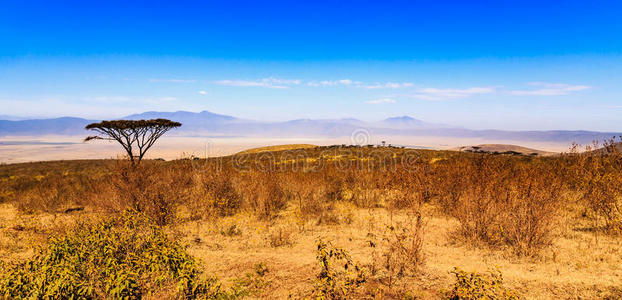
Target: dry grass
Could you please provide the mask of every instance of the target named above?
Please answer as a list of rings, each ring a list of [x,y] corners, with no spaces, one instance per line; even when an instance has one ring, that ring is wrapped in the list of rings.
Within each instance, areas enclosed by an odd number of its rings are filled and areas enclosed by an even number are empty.
[[[187,246],[187,251],[201,262],[204,273],[219,277],[225,287],[231,287],[239,297],[279,298],[313,296],[322,277],[317,261],[318,240],[329,241],[365,273],[365,280],[349,286],[348,295],[355,297],[436,299],[443,296],[455,281],[454,268],[480,273],[499,267],[503,275],[503,286],[529,298],[619,298],[622,294],[622,239],[615,229],[619,209],[622,162],[618,153],[591,152],[587,155],[572,154],[554,157],[534,157],[383,148],[340,147],[336,146],[292,150],[288,152],[263,152],[210,160],[146,161],[136,168],[117,161],[76,161],[24,164],[0,166],[0,258],[4,261],[19,261],[32,256],[34,247],[44,246],[48,238],[62,235],[83,219],[95,219],[130,209],[143,212],[174,239]],[[267,268],[257,278],[257,265]],[[67,208],[85,207],[68,213]]]
[[[427,218],[422,248],[425,260],[417,273],[411,273],[395,279],[389,288],[382,254],[388,251],[387,243],[381,241],[386,232],[384,227],[391,223],[388,210],[380,209],[356,209],[353,224],[309,226],[307,230],[292,235],[293,245],[275,248],[271,246],[272,227],[292,226],[294,216],[286,216],[277,225],[259,221],[251,216],[237,218],[236,222],[241,228],[243,235],[230,238],[218,234],[211,223],[186,224],[184,240],[190,245],[189,252],[204,262],[220,262],[206,264],[207,272],[223,278],[234,278],[258,263],[265,262],[272,271],[266,276],[272,283],[261,296],[268,298],[285,298],[291,293],[309,293],[313,286],[314,277],[310,275],[319,272],[315,260],[315,242],[321,237],[348,251],[354,260],[369,268],[376,263],[377,272],[371,277],[377,280],[376,285],[384,288],[384,293],[394,295],[409,292],[419,294],[425,298],[434,299],[453,282],[453,276],[449,273],[456,265],[465,270],[482,272],[497,267],[503,272],[506,286],[516,290],[528,298],[599,298],[609,295],[620,295],[618,290],[622,276],[622,261],[621,240],[608,236],[600,236],[597,241],[592,233],[572,229],[555,233],[558,237],[550,248],[537,258],[517,258],[512,251],[492,250],[461,243],[457,244],[451,234],[460,227],[457,222],[435,214],[432,208],[424,214],[433,216]],[[393,222],[409,222],[408,212],[400,212],[393,215]],[[191,242],[198,237],[204,242],[198,243]],[[369,244],[372,239],[377,242],[374,248]]]
[[[289,150],[293,150],[313,148],[317,147],[316,145],[308,144],[288,144],[284,145],[280,145],[260,147],[253,148],[238,152],[236,155],[245,154],[254,154],[262,152],[282,151]]]
[[[200,220],[181,223],[175,229],[177,238],[188,247],[189,253],[202,262],[205,273],[218,276],[227,286],[243,274],[252,271],[256,264],[265,263],[270,271],[264,276],[268,284],[257,296],[266,298],[285,298],[291,295],[308,295],[312,290],[318,269],[315,259],[316,240],[321,237],[348,251],[354,260],[370,269],[375,263],[377,271],[368,284],[371,293],[378,287],[383,288],[384,296],[395,295],[416,294],[428,299],[435,299],[453,283],[453,276],[449,272],[457,266],[465,270],[482,272],[497,267],[503,272],[506,286],[516,290],[528,298],[601,298],[607,295],[620,295],[618,290],[622,273],[622,242],[619,238],[603,235],[596,237],[593,233],[572,228],[557,230],[554,244],[538,258],[518,258],[510,251],[497,250],[493,251],[454,241],[453,232],[459,228],[458,222],[437,213],[433,207],[427,207],[422,214],[427,215],[422,249],[425,260],[415,275],[410,274],[394,279],[389,290],[382,254],[388,250],[382,239],[386,234],[386,228],[391,222],[407,224],[411,220],[407,211],[394,212],[392,221],[388,211],[383,208],[353,210],[352,224],[328,225],[316,225],[310,222],[303,231],[296,230],[296,212],[288,209],[277,222],[261,220],[250,214],[243,214],[211,220]],[[44,245],[47,237],[61,233],[54,229],[72,221],[75,215],[56,217],[47,214],[39,215],[39,220],[22,215],[10,205],[6,204],[1,208],[3,216],[0,243],[1,256],[3,260],[22,260],[33,255],[33,245]],[[223,230],[230,229],[233,223],[240,232],[232,235],[222,235]],[[287,242],[282,242],[278,231],[287,231]],[[85,217],[94,217],[94,212],[79,212]],[[374,237],[377,243],[375,247],[369,246]],[[15,230],[21,225],[25,229]]]

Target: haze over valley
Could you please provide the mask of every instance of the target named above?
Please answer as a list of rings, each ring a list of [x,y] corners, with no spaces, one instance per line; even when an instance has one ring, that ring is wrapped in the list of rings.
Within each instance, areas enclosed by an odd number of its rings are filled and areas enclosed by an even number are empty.
[[[184,111],[170,112],[157,112],[153,111],[125,116],[119,119],[135,120],[164,118],[178,121],[184,125],[172,131],[160,141],[162,145],[149,154],[153,158],[174,159],[192,155],[200,157],[232,154],[247,148],[269,145],[297,143],[311,143],[316,145],[347,144],[378,145],[383,141],[390,144],[412,148],[435,149],[445,149],[482,144],[515,144],[552,152],[567,152],[573,143],[584,144],[609,139],[622,133],[566,130],[538,131],[473,130],[451,125],[430,123],[407,116],[392,117],[374,122],[366,122],[354,118],[340,119],[302,119],[278,122],[258,121],[204,111],[196,113]],[[113,158],[120,153],[108,141],[85,145],[82,140],[88,133],[84,128],[87,124],[99,121],[72,117],[44,119],[0,120],[0,162],[20,162],[40,160]]]

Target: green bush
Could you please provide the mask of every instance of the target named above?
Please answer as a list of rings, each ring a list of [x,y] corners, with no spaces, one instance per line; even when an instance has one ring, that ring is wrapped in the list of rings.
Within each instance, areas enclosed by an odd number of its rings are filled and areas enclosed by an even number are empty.
[[[161,227],[151,225],[147,218],[135,213],[126,213],[120,217],[82,226],[74,232],[58,239],[52,239],[47,247],[32,259],[22,263],[5,266],[0,276],[0,298],[53,298],[57,299],[80,298],[140,298],[144,295],[166,295],[171,298],[215,298],[224,296],[216,279],[203,279],[194,258],[189,255],[181,245],[169,239]]]
[[[472,272],[466,272],[456,267],[452,272],[456,277],[456,282],[451,289],[445,293],[444,298],[453,300],[464,299],[508,299],[506,300],[520,299],[520,296],[516,292],[504,287],[502,273],[498,270],[489,272],[489,274],[480,274]]]

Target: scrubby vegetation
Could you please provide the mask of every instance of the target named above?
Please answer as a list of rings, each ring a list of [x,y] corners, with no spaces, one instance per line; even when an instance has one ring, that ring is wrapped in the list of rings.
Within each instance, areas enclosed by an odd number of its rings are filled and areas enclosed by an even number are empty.
[[[330,242],[319,240],[317,244],[317,261],[320,267],[320,271],[317,277],[314,288],[314,297],[322,299],[344,299],[353,298],[358,287],[366,281],[366,276],[364,271],[357,263],[353,261],[348,252],[343,249],[334,247]]]
[[[576,152],[546,157],[406,149],[338,146],[244,153],[228,157],[195,160],[183,159],[169,162],[145,160],[137,166],[121,160],[49,162],[0,166],[0,203],[17,210],[13,218],[1,220],[0,254],[6,266],[1,275],[2,292],[9,297],[60,297],[67,295],[91,297],[135,297],[157,295],[170,298],[213,297],[322,297],[327,299],[361,297],[400,298],[408,297],[469,299],[487,295],[492,298],[510,298],[538,290],[522,288],[531,281],[517,275],[502,283],[500,273],[483,276],[455,270],[455,283],[448,272],[470,262],[456,258],[452,260],[437,251],[467,253],[484,262],[492,255],[499,262],[519,262],[505,267],[553,264],[562,277],[561,263],[586,272],[598,265],[609,264],[611,283],[622,274],[619,247],[604,248],[589,254],[603,253],[601,258],[564,257],[559,251],[573,252],[619,244],[622,225],[622,156],[609,141],[601,151]],[[603,282],[572,291],[568,296],[600,297],[619,293],[619,286]],[[568,289],[547,287],[537,296],[560,296]],[[305,271],[285,273],[292,263]],[[253,271],[258,264],[276,272]],[[25,251],[35,246],[43,248],[39,254]]]
[[[201,272],[194,259],[176,242],[169,239],[160,227],[149,225],[149,221],[139,214],[126,212],[121,217],[104,221],[94,224],[84,224],[76,228],[76,232],[52,240],[37,256],[30,260],[6,267],[0,278],[0,295],[9,298],[53,298],[58,299],[81,298],[137,298],[145,295],[176,298],[180,297],[189,298],[205,297],[214,298],[223,295],[216,280],[201,278]]]
[[[452,273],[456,276],[456,281],[452,288],[443,295],[448,299],[505,299],[510,300],[519,299],[517,293],[504,287],[503,282],[503,274],[498,270],[491,271],[487,274],[479,274],[472,272],[466,272],[457,268]]]

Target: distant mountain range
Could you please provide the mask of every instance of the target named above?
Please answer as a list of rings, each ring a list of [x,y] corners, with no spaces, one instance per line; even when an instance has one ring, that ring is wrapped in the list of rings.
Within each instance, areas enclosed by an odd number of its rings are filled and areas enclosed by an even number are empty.
[[[87,124],[94,122],[93,120],[87,120],[82,118],[66,117],[60,117],[62,118],[44,119],[14,120],[0,120],[0,136],[26,136],[49,135],[53,134],[60,135],[70,135],[85,134],[86,132],[84,128]]]
[[[453,126],[441,124],[428,123],[408,116],[401,116],[399,117],[391,117],[381,121],[381,122],[377,123],[378,127],[385,128],[403,129],[416,128],[449,128]]]
[[[0,120],[21,120],[28,119],[22,117],[10,115],[4,115],[0,114]]]
[[[170,135],[197,136],[233,136],[256,137],[339,137],[350,136],[355,130],[363,128],[376,136],[420,136],[472,138],[477,138],[493,140],[512,140],[516,141],[580,143],[585,144],[597,140],[601,141],[616,136],[622,135],[622,133],[608,132],[555,130],[551,131],[514,131],[492,130],[474,130],[439,124],[430,123],[407,116],[393,117],[377,122],[366,122],[356,119],[300,119],[282,122],[264,122],[237,118],[205,111],[197,113],[184,111],[170,112],[156,112],[152,111],[127,116],[121,119],[147,119],[164,118],[180,122],[184,126],[171,132]],[[0,120],[0,136],[76,135],[88,135],[84,128],[87,124],[99,121],[70,117],[63,118],[19,120]]]

